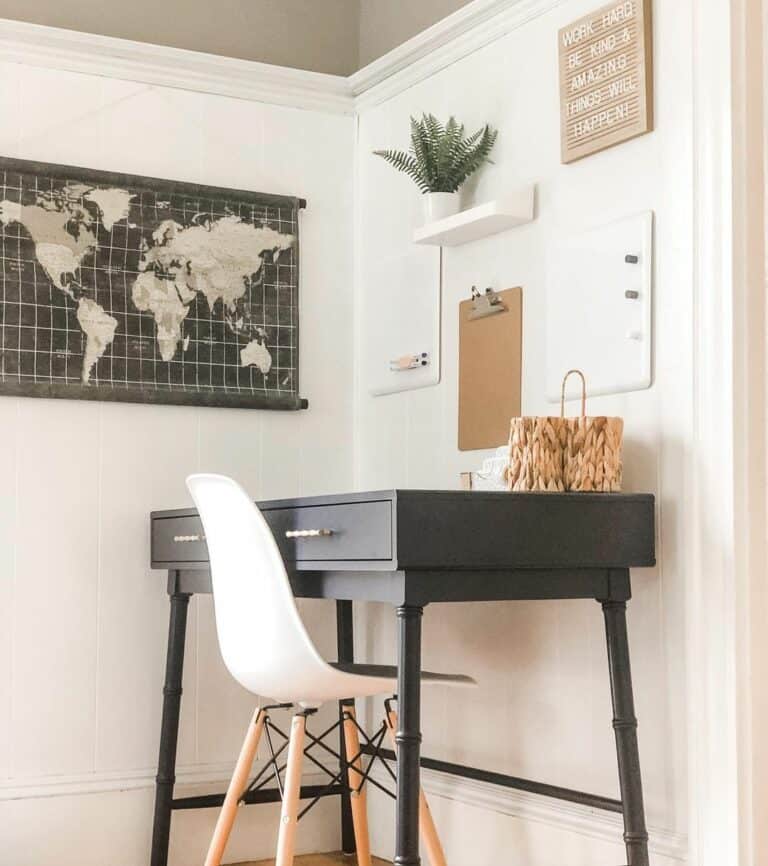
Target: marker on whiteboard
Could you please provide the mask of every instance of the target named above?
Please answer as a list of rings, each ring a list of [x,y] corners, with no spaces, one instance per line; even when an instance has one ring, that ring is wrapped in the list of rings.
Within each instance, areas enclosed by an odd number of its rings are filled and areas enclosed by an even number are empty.
[[[420,368],[428,365],[429,361],[429,357],[427,352],[423,352],[417,354],[405,355],[395,359],[390,360],[390,370],[394,372],[400,372]]]

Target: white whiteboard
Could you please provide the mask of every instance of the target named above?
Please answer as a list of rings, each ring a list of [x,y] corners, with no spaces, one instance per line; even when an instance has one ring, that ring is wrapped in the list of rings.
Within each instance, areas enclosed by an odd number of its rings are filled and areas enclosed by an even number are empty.
[[[560,241],[550,250],[547,279],[547,340],[546,387],[548,401],[559,402],[563,375],[573,367],[582,370],[586,378],[588,395],[608,394],[649,388],[652,380],[653,213],[648,211]],[[566,394],[569,400],[580,395],[580,382],[571,376]],[[627,261],[626,256],[637,256],[637,262]]]
[[[368,392],[376,396],[435,385],[440,381],[440,342],[441,252],[439,248],[415,247],[407,253],[374,263],[368,263],[361,270],[363,282],[363,330],[361,346]],[[427,365],[414,369],[394,372],[390,368],[390,362],[403,356],[425,353],[429,356]]]

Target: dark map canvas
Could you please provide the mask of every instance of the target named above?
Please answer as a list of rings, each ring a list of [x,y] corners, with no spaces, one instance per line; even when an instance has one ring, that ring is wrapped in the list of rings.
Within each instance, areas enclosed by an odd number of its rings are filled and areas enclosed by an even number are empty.
[[[0,326],[0,392],[47,396],[271,408],[299,408],[298,383],[298,214],[302,200],[0,158]]]

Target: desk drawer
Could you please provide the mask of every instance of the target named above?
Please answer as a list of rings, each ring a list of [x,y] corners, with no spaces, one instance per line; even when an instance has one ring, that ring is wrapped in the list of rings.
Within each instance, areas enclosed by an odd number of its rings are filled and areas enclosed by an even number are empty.
[[[392,560],[392,501],[367,501],[360,502],[274,509],[263,512],[287,561],[303,562],[322,561],[351,561]],[[295,533],[308,533],[317,532],[322,534],[296,537]]]
[[[152,531],[151,546],[153,563],[205,563],[208,559],[208,552],[201,521],[197,515],[188,516],[155,518],[152,522]]]
[[[265,509],[262,513],[270,526],[286,562],[349,561],[392,560],[392,504],[387,500],[285,508]],[[154,563],[204,563],[208,561],[208,552],[200,519],[197,515],[174,517],[161,517],[152,521],[152,559]],[[293,533],[321,531],[319,535],[297,536]]]

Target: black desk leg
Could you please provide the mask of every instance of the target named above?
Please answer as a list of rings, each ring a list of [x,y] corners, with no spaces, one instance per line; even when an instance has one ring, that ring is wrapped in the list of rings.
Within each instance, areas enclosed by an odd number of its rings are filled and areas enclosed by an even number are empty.
[[[167,866],[171,820],[179,724],[187,615],[190,595],[174,592],[170,597],[170,615],[160,740],[151,854],[151,866]]]
[[[397,750],[397,788],[395,866],[419,866],[419,802],[420,780],[420,715],[421,631],[422,607],[408,605],[397,608],[399,640],[398,649],[398,725],[395,738]]]
[[[627,854],[628,866],[648,866],[648,835],[646,830],[637,735],[637,722],[635,715],[626,620],[626,601],[602,601],[605,623],[614,718],[613,725],[615,732],[619,777],[624,823],[624,838]]]
[[[337,649],[339,662],[354,662],[354,654],[353,607],[351,601],[340,600],[336,601],[337,634]],[[341,831],[342,853],[347,854],[355,854],[356,848],[349,792],[341,794]],[[339,712],[342,723],[340,727],[340,768],[343,780],[347,779],[346,753],[343,718],[344,707],[346,702],[342,700],[339,704]],[[355,700],[350,700],[353,705]]]

